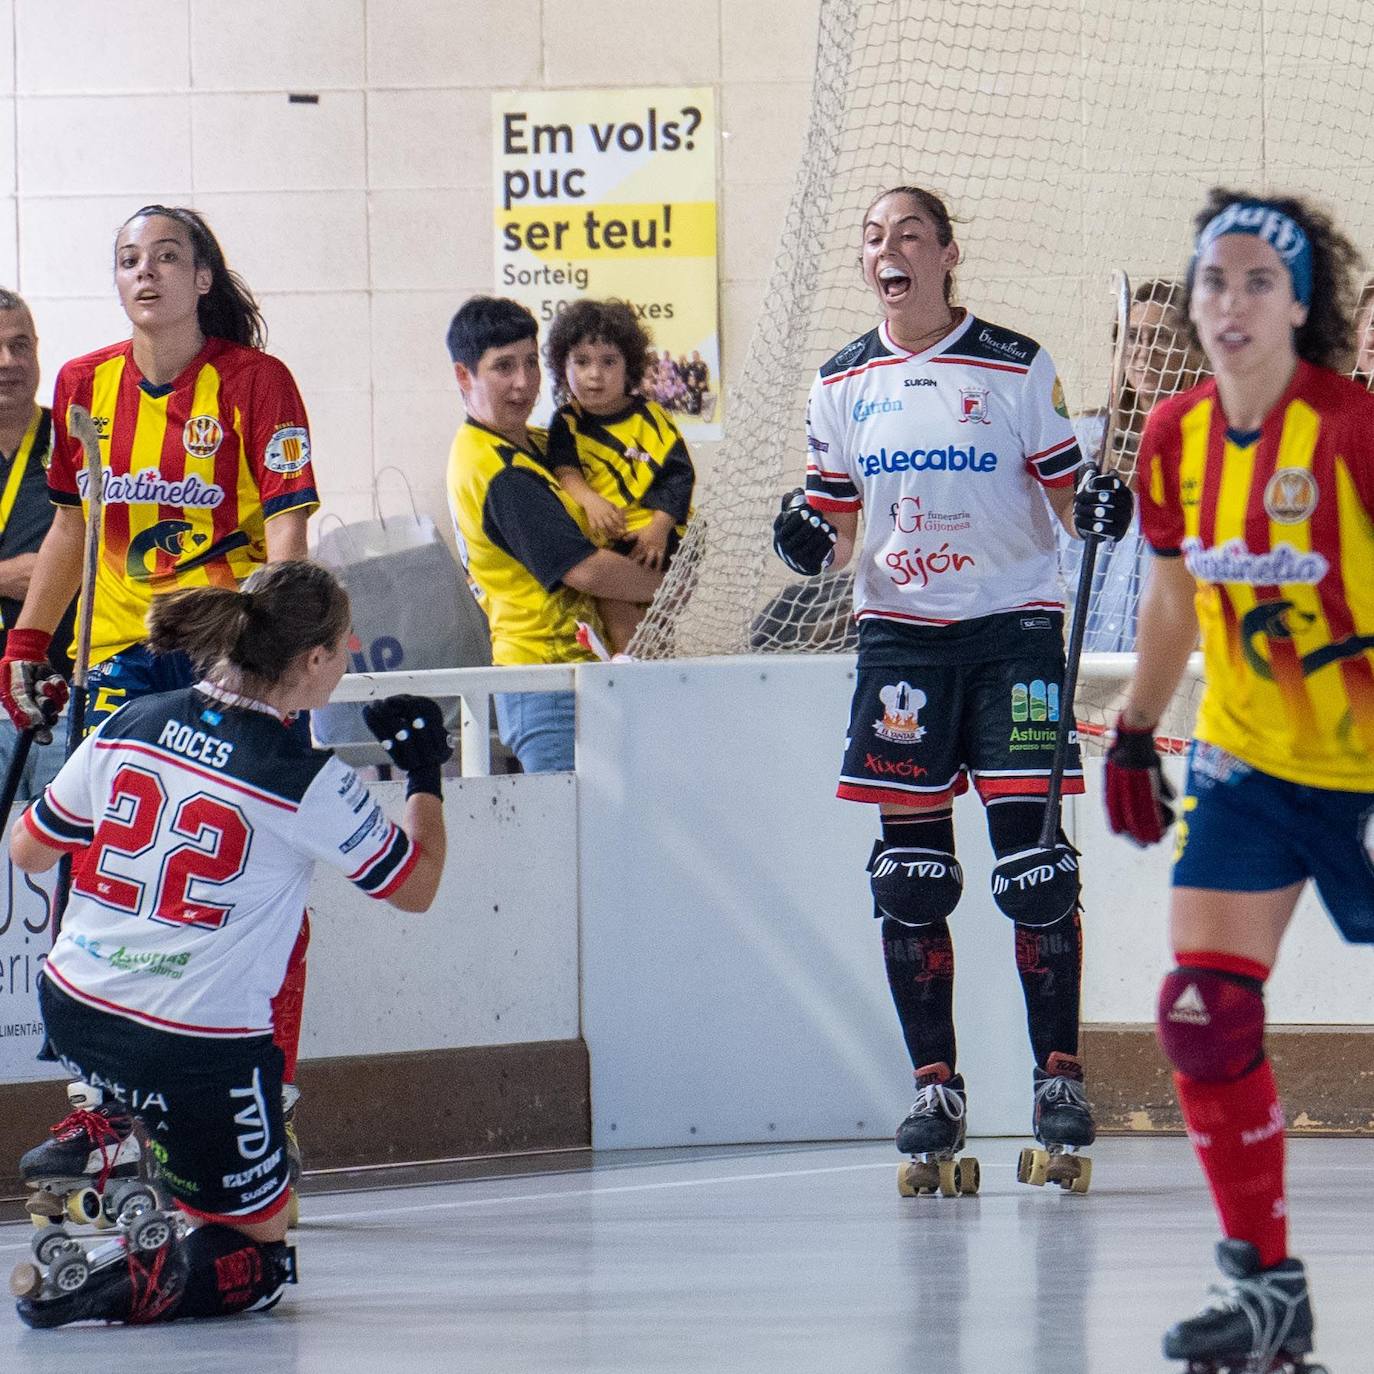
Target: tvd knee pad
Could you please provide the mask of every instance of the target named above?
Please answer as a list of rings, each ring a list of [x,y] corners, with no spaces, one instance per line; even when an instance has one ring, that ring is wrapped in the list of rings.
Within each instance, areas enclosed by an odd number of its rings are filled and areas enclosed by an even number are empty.
[[[1262,982],[1256,978],[1182,965],[1169,973],[1162,982],[1158,1008],[1158,1036],[1165,1055],[1181,1075],[1199,1082],[1227,1082],[1241,1078],[1262,1062],[1265,1013]]]
[[[953,854],[943,850],[895,845],[880,839],[876,844],[869,864],[870,882],[876,905],[876,916],[889,918],[911,928],[943,923],[958,905],[963,889],[962,868]]]
[[[1035,928],[1052,925],[1071,914],[1077,908],[1080,889],[1077,852],[1062,840],[1051,849],[1033,848],[1005,855],[999,859],[992,872],[992,896],[999,910],[1019,925]]]

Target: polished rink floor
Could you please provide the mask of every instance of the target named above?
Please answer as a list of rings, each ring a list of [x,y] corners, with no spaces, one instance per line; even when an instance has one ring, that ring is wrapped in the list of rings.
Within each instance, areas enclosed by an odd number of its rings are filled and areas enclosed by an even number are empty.
[[[459,1181],[307,1196],[297,1237],[303,1281],[271,1315],[138,1329],[88,1327],[31,1333],[9,1312],[0,1313],[0,1370],[44,1374],[103,1368],[123,1374],[284,1371],[333,1374],[452,1370],[547,1374],[577,1371],[776,1371],[785,1374],[1123,1374],[1179,1368],[1159,1355],[1159,1333],[1171,1319],[1196,1309],[1215,1274],[1209,1261],[1215,1230],[1205,1188],[1183,1139],[1111,1139],[1096,1146],[1093,1191],[1083,1198],[1016,1184],[1017,1140],[980,1140],[972,1147],[984,1166],[979,1198],[897,1197],[895,1154],[884,1145],[745,1148],[573,1155],[458,1167]],[[1290,1152],[1295,1250],[1308,1261],[1317,1305],[1319,1355],[1335,1374],[1374,1371],[1370,1297],[1374,1255],[1374,1140],[1302,1140]],[[0,1264],[7,1270],[28,1248],[27,1224],[0,1226]]]

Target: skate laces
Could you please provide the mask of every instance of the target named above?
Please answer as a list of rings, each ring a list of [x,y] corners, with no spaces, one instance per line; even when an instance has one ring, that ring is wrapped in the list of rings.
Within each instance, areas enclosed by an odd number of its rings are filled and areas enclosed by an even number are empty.
[[[966,1102],[963,1094],[956,1089],[951,1089],[944,1083],[930,1082],[919,1089],[909,1115],[931,1115],[939,1113],[951,1120],[962,1121],[966,1112]]]
[[[100,1153],[102,1163],[95,1187],[102,1191],[115,1167],[118,1150],[125,1138],[105,1114],[83,1107],[77,1107],[59,1122],[50,1127],[53,1136],[60,1140],[71,1140],[83,1134]]]
[[[159,1320],[182,1295],[180,1287],[175,1282],[164,1285],[163,1278],[172,1246],[176,1243],[175,1237],[170,1244],[157,1250],[150,1259],[128,1250],[127,1261],[131,1290],[128,1323],[132,1325],[150,1324]]]
[[[1245,1318],[1251,1331],[1251,1347],[1247,1368],[1266,1370],[1271,1359],[1280,1352],[1292,1329],[1305,1289],[1293,1290],[1292,1286],[1266,1273],[1235,1280],[1229,1286],[1213,1285],[1207,1290],[1213,1297],[1202,1313],[1239,1311]]]
[[[1034,1094],[1037,1107],[1048,1105],[1064,1105],[1080,1109],[1085,1112],[1090,1111],[1085,1090],[1081,1082],[1073,1078],[1065,1076],[1051,1076],[1045,1078],[1035,1085]]]

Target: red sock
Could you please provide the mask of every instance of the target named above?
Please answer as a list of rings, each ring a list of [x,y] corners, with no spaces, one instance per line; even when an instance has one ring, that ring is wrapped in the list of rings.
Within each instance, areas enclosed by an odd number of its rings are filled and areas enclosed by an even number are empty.
[[[306,980],[306,956],[310,935],[308,914],[303,914],[300,932],[291,953],[281,987],[272,1000],[273,1040],[284,1056],[283,1083],[290,1084],[295,1081],[303,1013],[303,1005]]]
[[[1258,1248],[1263,1268],[1277,1264],[1288,1255],[1284,1173],[1285,1143],[1283,1113],[1271,1067],[1267,1059],[1241,1079],[1227,1082],[1200,1082],[1175,1073],[1174,1082],[1189,1134],[1213,1195],[1225,1236],[1250,1242]]]

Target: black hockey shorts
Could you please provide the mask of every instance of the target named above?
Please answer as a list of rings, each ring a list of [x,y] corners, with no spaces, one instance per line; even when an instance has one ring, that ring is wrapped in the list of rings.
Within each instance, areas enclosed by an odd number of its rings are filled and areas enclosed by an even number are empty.
[[[969,786],[969,774],[984,803],[996,797],[1037,797],[1046,795],[1060,715],[1060,693],[1065,667],[1062,645],[1057,635],[1044,644],[1012,656],[983,662],[859,667],[837,795],[844,799],[928,809],[945,807]],[[1084,785],[1076,732],[1070,734],[1063,784],[1064,795],[1083,793]]]
[[[289,1178],[281,1095],[283,1057],[269,1036],[224,1039],[159,1031],[84,1004],[42,977],[39,982],[40,1006],[48,1036],[65,1066],[76,1075],[128,1107],[144,1127],[161,1184],[190,1215],[233,1223],[267,1221],[288,1203]]]

